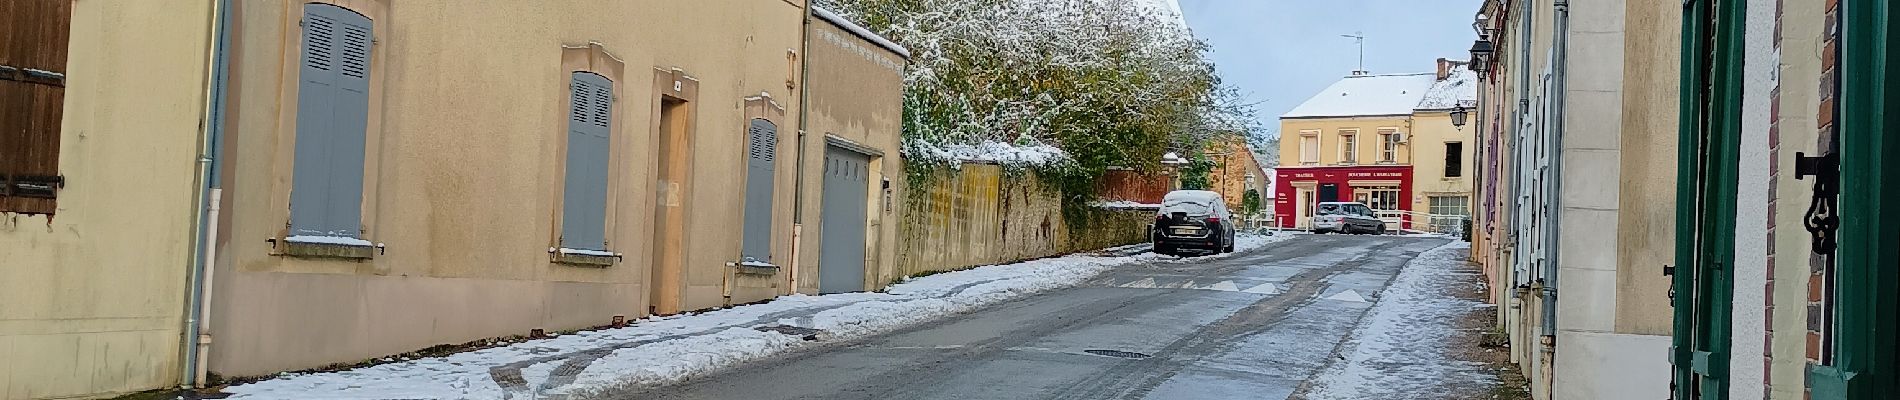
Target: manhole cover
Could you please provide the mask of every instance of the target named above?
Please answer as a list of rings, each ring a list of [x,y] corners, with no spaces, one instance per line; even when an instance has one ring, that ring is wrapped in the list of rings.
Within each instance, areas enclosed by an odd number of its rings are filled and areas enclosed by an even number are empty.
[[[1151,355],[1140,353],[1115,350],[1089,349],[1091,350],[1084,350],[1084,352],[1096,355],[1111,357],[1134,359],[1142,359],[1151,357]]]

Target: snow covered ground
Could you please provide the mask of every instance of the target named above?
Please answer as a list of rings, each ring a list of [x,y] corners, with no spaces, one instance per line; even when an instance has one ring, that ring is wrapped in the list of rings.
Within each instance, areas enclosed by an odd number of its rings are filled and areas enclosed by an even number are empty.
[[[591,331],[432,358],[403,361],[343,371],[307,374],[287,374],[273,379],[227,388],[233,399],[495,399],[559,398],[621,387],[671,383],[813,343],[852,339],[969,311],[1038,292],[1077,285],[1113,267],[1144,261],[1169,262],[1173,258],[1147,253],[1129,256],[1074,255],[932,275],[893,285],[885,293],[854,293],[817,296],[791,295],[766,303],[695,314],[644,319],[629,327]],[[1272,236],[1241,236],[1236,243],[1237,252],[1257,248],[1293,237],[1285,234]]]
[[[1448,295],[1449,291],[1468,290],[1468,281],[1459,275],[1472,273],[1465,261],[1470,243],[1455,241],[1420,255],[1404,268],[1385,291],[1342,349],[1341,359],[1319,373],[1307,399],[1351,399],[1414,398],[1426,394],[1442,394],[1451,385],[1495,384],[1495,375],[1482,363],[1454,360],[1449,351],[1459,344],[1451,343],[1457,319],[1483,303]]]

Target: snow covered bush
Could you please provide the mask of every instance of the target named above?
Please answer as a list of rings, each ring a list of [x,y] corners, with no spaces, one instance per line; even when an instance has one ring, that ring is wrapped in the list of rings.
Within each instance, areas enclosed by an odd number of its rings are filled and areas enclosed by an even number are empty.
[[[1245,132],[1247,117],[1231,90],[1222,90],[1211,65],[1204,56],[1207,46],[1191,37],[1174,17],[1157,14],[1157,9],[1127,0],[827,0],[820,4],[909,48],[914,56],[906,75],[904,156],[914,163],[941,166],[971,159],[1035,167],[1074,162],[1063,167],[1098,171],[1110,166],[1154,168],[1164,151],[1196,152],[1215,135]],[[968,156],[972,152],[1002,154],[1002,161]],[[999,146],[1031,149],[1026,151],[1004,150]]]

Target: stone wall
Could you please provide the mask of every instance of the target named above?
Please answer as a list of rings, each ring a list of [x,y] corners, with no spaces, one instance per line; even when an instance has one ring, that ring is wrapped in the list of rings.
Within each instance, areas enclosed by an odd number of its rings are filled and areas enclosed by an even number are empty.
[[[1007,173],[998,166],[985,164],[965,164],[956,169],[942,169],[912,179],[899,229],[897,277],[930,272],[963,269],[976,266],[1007,263],[1141,242],[1147,238],[1146,229],[1150,214],[1143,211],[1122,211],[1093,208],[1077,211],[1074,218],[1065,218],[1058,193],[1045,185],[1032,173]]]

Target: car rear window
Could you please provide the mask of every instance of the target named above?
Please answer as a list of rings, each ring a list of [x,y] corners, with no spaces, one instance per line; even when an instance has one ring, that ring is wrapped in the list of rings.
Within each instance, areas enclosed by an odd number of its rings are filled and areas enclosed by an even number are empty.
[[[1347,214],[1346,209],[1342,204],[1322,204],[1318,206],[1317,214],[1322,215],[1340,215]]]
[[[1164,215],[1176,212],[1182,212],[1191,215],[1204,215],[1212,213],[1211,203],[1189,200],[1178,200],[1163,203],[1159,212]]]

